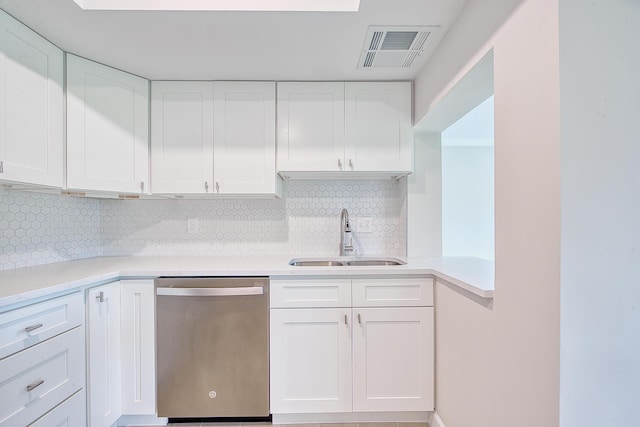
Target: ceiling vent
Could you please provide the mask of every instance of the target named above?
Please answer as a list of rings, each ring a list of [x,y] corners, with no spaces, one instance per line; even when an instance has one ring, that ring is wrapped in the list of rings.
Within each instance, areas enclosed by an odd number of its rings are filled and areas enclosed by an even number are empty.
[[[409,68],[415,63],[417,58],[422,54],[433,38],[433,34],[439,28],[435,26],[403,27],[375,26],[370,26],[365,41],[358,66],[358,68],[364,69],[377,68]]]

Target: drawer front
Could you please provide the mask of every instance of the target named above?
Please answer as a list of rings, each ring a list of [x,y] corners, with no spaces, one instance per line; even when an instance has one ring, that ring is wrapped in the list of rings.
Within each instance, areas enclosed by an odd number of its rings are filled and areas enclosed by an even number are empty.
[[[76,427],[86,427],[87,422],[86,415],[86,402],[84,390],[81,390],[30,425],[27,427],[49,427],[53,426]]]
[[[352,299],[354,307],[374,307],[397,306],[433,306],[433,278],[385,278],[383,279],[353,279],[352,284]]]
[[[72,294],[42,302],[0,314],[0,359],[39,343],[52,337],[82,324],[84,313],[84,306],[81,292]]]
[[[84,328],[78,327],[0,361],[0,426],[26,426],[84,387],[85,375]]]
[[[271,308],[347,307],[351,306],[351,279],[307,279],[305,280],[270,280],[270,296]]]

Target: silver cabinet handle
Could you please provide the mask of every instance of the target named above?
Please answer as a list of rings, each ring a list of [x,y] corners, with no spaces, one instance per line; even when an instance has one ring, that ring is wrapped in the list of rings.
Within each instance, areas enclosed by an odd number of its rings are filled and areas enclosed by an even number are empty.
[[[338,167],[341,171],[342,169],[342,160],[340,159],[338,159]]]
[[[140,191],[143,192],[144,192],[144,181],[141,181],[140,186]]]
[[[0,173],[4,173],[3,165],[3,161],[0,161]]]
[[[189,296],[187,297],[196,296],[233,296],[264,295],[264,288],[260,286],[255,286],[253,287],[218,288],[183,288],[161,287],[157,287],[156,294],[159,296]]]
[[[44,383],[45,381],[41,379],[42,380],[39,380],[26,386],[26,391],[29,392],[30,392]]]
[[[348,325],[348,321],[346,313],[344,316],[344,321],[345,325],[349,326]]]
[[[107,298],[105,298],[104,293],[102,290],[95,298],[100,303],[102,303],[109,299]]]
[[[220,193],[220,189],[219,182],[216,181],[215,184],[216,193]]]
[[[354,167],[352,159],[349,159],[348,162],[349,167],[353,170]]]
[[[205,189],[205,193],[206,191],[208,194],[209,189],[209,185],[207,181],[205,181],[204,185]]]
[[[43,327],[43,324],[41,323],[33,325],[32,325],[25,328],[25,332],[29,333],[33,331],[42,327]]]
[[[360,313],[358,313],[357,317],[359,325],[360,324],[362,324],[361,317]]]

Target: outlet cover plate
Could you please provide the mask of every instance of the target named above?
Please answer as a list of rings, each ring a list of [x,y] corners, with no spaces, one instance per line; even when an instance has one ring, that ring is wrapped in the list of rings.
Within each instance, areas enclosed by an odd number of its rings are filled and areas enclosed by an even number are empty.
[[[371,217],[358,217],[357,220],[357,231],[361,233],[369,233],[373,232],[373,228],[372,219]]]
[[[199,222],[198,218],[187,218],[187,233],[190,234],[195,234],[199,232]]]

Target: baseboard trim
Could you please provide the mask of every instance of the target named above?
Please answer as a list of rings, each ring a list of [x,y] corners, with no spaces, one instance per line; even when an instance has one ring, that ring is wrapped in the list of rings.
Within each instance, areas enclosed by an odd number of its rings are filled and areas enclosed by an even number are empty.
[[[429,417],[428,423],[429,422],[429,427],[445,427],[445,424],[437,413],[438,412],[432,412]]]
[[[166,426],[168,422],[168,418],[160,418],[153,415],[124,415],[119,418],[117,422],[117,426],[121,427],[122,426]]]
[[[320,423],[324,424],[333,423],[356,423],[379,422],[428,422],[431,412],[390,412],[358,413],[346,412],[344,413],[320,413],[298,414],[273,414],[273,424],[305,424]]]

